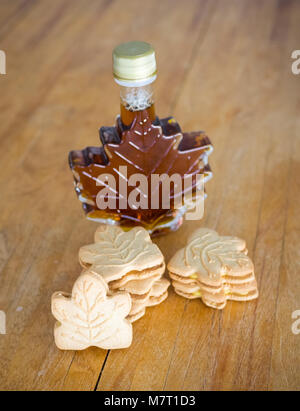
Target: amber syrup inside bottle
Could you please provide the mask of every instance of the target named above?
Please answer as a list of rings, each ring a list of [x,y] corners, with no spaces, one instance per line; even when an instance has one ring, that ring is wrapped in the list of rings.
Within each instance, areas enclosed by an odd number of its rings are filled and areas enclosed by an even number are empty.
[[[151,121],[154,122],[155,118],[155,106],[153,102],[150,106],[143,110],[141,110],[133,111],[128,105],[127,107],[122,104],[120,106],[120,114],[122,123],[124,127],[124,129],[130,127],[134,120],[140,112],[144,112],[146,111]],[[145,115],[146,114],[142,115],[145,116]]]
[[[153,87],[151,83],[137,87],[120,86],[120,114],[118,131],[121,137],[123,132],[128,130],[132,127],[134,128],[130,136],[130,143],[144,146],[151,145],[156,136],[149,133],[145,134],[149,121],[153,124],[156,118]],[[144,227],[150,231],[157,223],[166,212],[166,210],[156,209],[152,211],[150,207],[146,209],[132,209],[129,204],[126,210],[116,210],[121,219],[121,224],[128,227],[139,222],[143,222]],[[122,154],[123,158],[126,157],[129,164],[131,156],[130,146],[128,144],[128,150],[123,149]],[[169,212],[170,216],[164,219],[165,223],[172,220],[172,212]],[[145,124],[141,131],[138,130],[138,124]],[[141,133],[143,141],[136,142]],[[141,169],[145,163],[145,158],[139,165]],[[155,153],[149,153],[154,161]],[[157,157],[160,157],[161,152],[156,152]],[[133,169],[132,171],[138,172],[138,169]]]
[[[156,117],[152,84],[136,87],[128,87],[120,86],[120,114],[122,123],[125,128],[129,128],[132,124],[135,118],[141,114],[141,112],[147,111],[147,113],[151,121],[154,122]],[[146,114],[144,112],[144,117]]]

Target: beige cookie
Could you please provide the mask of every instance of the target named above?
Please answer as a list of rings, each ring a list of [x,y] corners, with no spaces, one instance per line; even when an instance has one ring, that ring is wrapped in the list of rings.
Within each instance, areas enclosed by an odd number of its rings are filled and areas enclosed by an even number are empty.
[[[167,288],[158,296],[151,295],[154,289],[158,289],[161,285],[161,280],[165,270],[165,264],[163,255],[157,246],[153,244],[147,231],[141,227],[136,227],[128,231],[123,231],[119,226],[99,226],[95,234],[95,243],[80,248],[79,255],[79,260],[81,265],[90,271],[101,276],[108,283],[110,295],[117,291],[125,291],[129,292],[133,302],[131,311],[129,315],[130,320],[140,318],[145,312],[145,308],[150,305],[150,301],[156,301],[157,305],[167,297]],[[137,306],[139,309],[137,314]]]
[[[167,298],[168,294],[168,289],[170,282],[166,278],[162,278],[154,283],[146,299],[141,300],[136,298],[132,297],[132,307],[130,313],[128,317],[129,321],[133,322],[142,317],[145,313],[146,307],[154,306],[159,304]]]
[[[91,272],[85,270],[75,282],[71,295],[61,292],[54,293],[52,297],[52,312],[54,316],[58,321],[55,326],[54,334],[57,347],[63,350],[82,350],[91,346],[95,346],[104,349],[116,349],[130,347],[132,340],[132,326],[126,318],[131,310],[131,299],[129,294],[125,292],[119,293],[112,296],[107,296],[108,291],[108,287],[102,277]]]
[[[237,237],[219,236],[217,232],[206,228],[202,228],[195,231],[189,239],[186,247],[178,251],[171,260],[168,265],[170,276],[176,293],[187,298],[202,298],[203,302],[209,306],[221,309],[225,307],[227,300],[246,301],[254,299],[258,297],[258,293],[253,264],[251,260],[247,255],[247,251],[245,242]]]
[[[118,281],[126,276],[126,280],[123,284],[129,281],[143,278],[144,279],[160,273],[164,270],[164,258],[158,247],[152,242],[148,232],[143,227],[136,227],[128,231],[123,231],[119,226],[106,226],[100,225],[95,234],[95,243],[80,248],[79,255],[79,262],[86,268],[92,266],[92,271],[102,276],[108,284],[113,281]]]
[[[151,289],[154,282],[161,278],[165,271],[165,265],[163,264],[159,269],[151,270],[152,269],[142,271],[138,273],[131,272],[126,275],[119,280],[109,282],[110,289],[115,290],[124,290],[131,293],[138,294],[145,294]],[[133,277],[135,279],[129,279]]]

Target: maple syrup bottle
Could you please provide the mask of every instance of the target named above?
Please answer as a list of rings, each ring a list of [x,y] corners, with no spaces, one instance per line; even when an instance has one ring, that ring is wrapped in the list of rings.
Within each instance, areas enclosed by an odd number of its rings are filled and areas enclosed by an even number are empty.
[[[134,41],[121,44],[116,47],[113,52],[113,73],[115,81],[120,87],[120,111],[121,121],[124,129],[129,128],[139,112],[147,112],[152,123],[155,119],[155,113],[153,89],[152,84],[156,78],[156,65],[155,52],[151,45],[144,42]]]
[[[197,199],[195,178],[191,180],[190,187],[183,186],[183,181],[186,175],[194,176],[201,174],[208,178],[211,174],[207,156],[213,151],[209,138],[201,131],[186,133],[182,132],[180,126],[172,116],[161,119],[156,116],[154,105],[153,83],[156,78],[156,62],[154,50],[150,44],[143,42],[129,42],[117,46],[113,52],[113,76],[120,89],[120,114],[116,119],[116,125],[109,127],[102,126],[99,131],[101,146],[95,147],[89,146],[82,150],[74,150],[69,153],[69,164],[73,174],[76,192],[88,219],[103,224],[116,224],[126,230],[136,226],[142,226],[152,235],[162,234],[177,229],[183,223],[183,217],[194,205]],[[176,184],[165,185],[166,177],[178,178]],[[181,205],[175,204],[175,199],[182,196],[184,192],[184,201]],[[152,178],[157,176],[162,179],[152,182]]]

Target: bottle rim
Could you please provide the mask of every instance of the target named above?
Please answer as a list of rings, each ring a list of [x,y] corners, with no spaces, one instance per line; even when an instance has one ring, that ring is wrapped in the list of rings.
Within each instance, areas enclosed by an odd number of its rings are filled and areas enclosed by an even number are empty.
[[[136,80],[134,81],[130,80],[126,80],[118,78],[115,76],[114,75],[114,80],[118,85],[126,87],[142,87],[148,85],[152,83],[156,80],[157,76],[156,74],[146,79]]]

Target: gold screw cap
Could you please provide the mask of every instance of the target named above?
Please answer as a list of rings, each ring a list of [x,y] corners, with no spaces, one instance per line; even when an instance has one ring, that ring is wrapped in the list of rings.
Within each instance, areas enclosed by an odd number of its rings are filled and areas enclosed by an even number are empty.
[[[136,41],[130,41],[132,42],[123,43],[117,46],[113,51],[113,73],[115,81],[120,85],[129,86],[140,86],[149,84],[155,80],[156,76],[156,65],[155,52],[152,46],[146,42]]]

